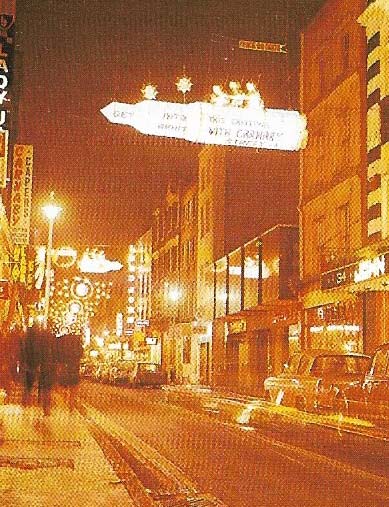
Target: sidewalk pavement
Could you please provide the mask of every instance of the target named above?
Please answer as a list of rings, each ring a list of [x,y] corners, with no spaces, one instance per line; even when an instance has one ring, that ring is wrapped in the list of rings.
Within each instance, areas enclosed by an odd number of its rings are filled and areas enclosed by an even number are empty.
[[[133,507],[134,504],[98,445],[88,430],[85,420],[77,411],[70,413],[61,400],[56,397],[50,416],[43,416],[41,408],[36,406],[23,408],[20,404],[8,404],[0,405],[0,505],[8,507],[62,507],[68,505],[74,505],[86,507]]]

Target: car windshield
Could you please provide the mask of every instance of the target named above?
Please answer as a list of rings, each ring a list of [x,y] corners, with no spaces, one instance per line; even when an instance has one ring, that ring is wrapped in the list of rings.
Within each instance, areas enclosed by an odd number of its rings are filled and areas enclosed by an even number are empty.
[[[312,358],[308,356],[304,355],[301,358],[297,373],[301,375],[307,374],[309,372],[311,363],[312,362]]]
[[[361,356],[333,355],[327,355],[329,356],[322,355],[315,358],[311,370],[314,375],[329,374],[338,375],[359,374],[363,374],[366,372],[369,365],[369,358]]]
[[[294,374],[295,372],[296,374],[300,363],[301,355],[302,354],[294,354],[290,359],[288,363],[288,365],[286,369],[286,372]]]
[[[378,376],[384,376],[389,375],[389,350],[378,350],[376,353],[373,361],[371,373]]]

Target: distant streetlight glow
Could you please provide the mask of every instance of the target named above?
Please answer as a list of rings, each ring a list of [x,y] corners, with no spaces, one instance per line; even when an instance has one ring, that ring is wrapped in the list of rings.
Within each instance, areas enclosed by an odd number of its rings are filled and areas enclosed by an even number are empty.
[[[179,287],[175,286],[173,286],[169,288],[168,295],[169,300],[173,303],[177,303],[180,299],[182,296],[182,291]]]
[[[57,218],[62,209],[61,207],[53,203],[48,203],[50,204],[44,205],[42,209],[45,215],[48,220],[53,221]]]

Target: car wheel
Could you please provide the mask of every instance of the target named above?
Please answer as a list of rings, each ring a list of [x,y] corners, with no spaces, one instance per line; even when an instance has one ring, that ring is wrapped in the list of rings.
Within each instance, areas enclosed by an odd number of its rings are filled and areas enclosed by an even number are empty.
[[[300,411],[306,411],[307,407],[306,401],[305,397],[299,396],[295,398],[295,408],[296,408]]]

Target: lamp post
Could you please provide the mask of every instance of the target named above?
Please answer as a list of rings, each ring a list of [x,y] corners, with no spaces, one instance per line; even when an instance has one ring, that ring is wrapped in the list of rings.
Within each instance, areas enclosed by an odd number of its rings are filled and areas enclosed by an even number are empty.
[[[49,305],[51,282],[51,259],[53,240],[53,232],[54,222],[57,216],[58,216],[62,209],[61,207],[55,204],[54,199],[54,194],[55,193],[51,192],[50,197],[50,202],[44,206],[43,206],[42,210],[45,216],[48,220],[48,235],[46,255],[45,285],[44,308],[44,325],[47,326],[48,321],[49,309]]]

